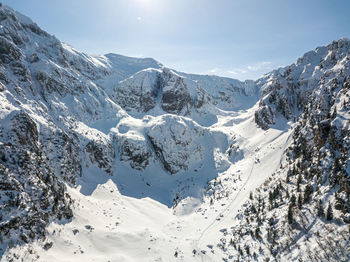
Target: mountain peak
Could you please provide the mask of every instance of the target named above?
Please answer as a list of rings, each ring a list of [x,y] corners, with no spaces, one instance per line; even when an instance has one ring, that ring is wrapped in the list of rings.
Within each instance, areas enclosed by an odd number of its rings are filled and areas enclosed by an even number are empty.
[[[217,76],[188,74],[171,69],[151,58],[136,58],[116,54],[96,55],[85,54],[41,30],[35,23],[8,7],[1,6],[0,14],[0,260],[67,261],[91,260],[174,261],[284,260],[289,261],[306,260],[318,253],[320,261],[329,261],[330,254],[337,254],[335,261],[342,260],[343,254],[349,254],[350,194],[350,164],[349,160],[350,138],[350,52],[349,39],[341,39],[307,53],[292,65],[273,71],[256,81],[243,81]]]

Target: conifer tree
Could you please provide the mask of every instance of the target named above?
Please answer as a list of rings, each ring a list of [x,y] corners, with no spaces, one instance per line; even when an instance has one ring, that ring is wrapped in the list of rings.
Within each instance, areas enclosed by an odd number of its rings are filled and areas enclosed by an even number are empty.
[[[317,206],[317,215],[322,218],[325,216],[324,210],[322,202],[322,200],[320,199]]]
[[[302,180],[300,172],[297,179],[297,192],[300,192],[300,184]]]
[[[333,219],[333,210],[331,205],[329,202],[327,210],[326,218],[328,221]]]
[[[308,184],[305,189],[304,194],[304,203],[308,202],[310,199],[311,195],[313,192],[313,187],[309,184]]]
[[[294,222],[293,215],[293,206],[290,204],[288,208],[288,213],[287,215],[288,223],[291,224]]]
[[[294,194],[293,193],[290,199],[290,202],[292,206],[295,206],[296,202],[296,198]]]
[[[302,207],[302,198],[300,194],[299,194],[297,202],[298,202],[297,205],[298,203],[298,208],[301,209]]]

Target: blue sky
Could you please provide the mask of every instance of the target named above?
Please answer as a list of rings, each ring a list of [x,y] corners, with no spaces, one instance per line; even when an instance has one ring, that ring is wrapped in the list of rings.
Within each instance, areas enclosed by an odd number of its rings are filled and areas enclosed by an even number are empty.
[[[29,16],[44,29],[75,48],[91,54],[115,53],[132,56],[153,57],[169,67],[191,73],[214,74],[241,79],[254,79],[272,69],[292,63],[305,52],[343,37],[350,38],[350,0],[182,0],[62,0],[58,1],[38,0],[4,0],[2,2]]]

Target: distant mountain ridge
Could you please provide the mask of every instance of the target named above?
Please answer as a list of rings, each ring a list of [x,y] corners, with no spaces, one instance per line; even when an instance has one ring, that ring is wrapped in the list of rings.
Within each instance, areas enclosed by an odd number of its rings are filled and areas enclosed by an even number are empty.
[[[246,220],[232,226],[232,235],[224,235],[226,243],[241,241],[242,248],[227,251],[228,245],[222,248],[223,254],[229,258],[232,254],[239,259],[252,259],[253,249],[259,259],[272,258],[278,261],[285,257],[307,259],[305,251],[296,252],[296,246],[301,244],[296,237],[305,236],[313,239],[326,223],[331,223],[332,230],[342,236],[349,222],[350,157],[349,152],[350,40],[344,38],[305,54],[294,64],[271,72],[254,81],[243,81],[217,76],[188,74],[171,69],[151,58],[133,58],[115,54],[87,55],[60,41],[44,31],[30,19],[3,4],[0,9],[0,254],[5,261],[15,259],[11,248],[41,239],[46,250],[53,245],[45,240],[46,228],[51,222],[68,223],[74,218],[75,207],[67,188],[79,188],[82,194],[89,196],[98,185],[110,179],[117,185],[122,194],[138,198],[149,197],[175,209],[183,199],[190,198],[214,199],[224,188],[218,186],[221,174],[238,164],[248,155],[261,149],[244,147],[251,142],[233,129],[242,123],[247,123],[246,134],[252,133],[263,140],[269,129],[281,130],[281,136],[289,132],[294,135],[280,156],[281,166],[270,173],[270,181],[282,181],[278,187],[273,183],[265,183],[245,205],[237,216],[247,217],[257,231],[249,232]],[[338,220],[332,219],[325,221],[323,216],[304,215],[314,220],[317,228],[301,220],[307,209],[314,211],[324,207],[328,200]],[[270,204],[268,211],[258,211],[260,221],[255,220],[253,208],[263,209],[262,199]],[[345,241],[337,239],[342,252],[348,252]],[[288,231],[293,241],[286,241],[281,232]],[[302,205],[297,206],[293,196],[301,196]],[[308,231],[300,230],[301,225],[312,228]],[[208,194],[214,182],[213,196]],[[236,181],[249,174],[240,174]],[[251,248],[243,250],[243,243]],[[262,242],[257,235],[262,235]]]

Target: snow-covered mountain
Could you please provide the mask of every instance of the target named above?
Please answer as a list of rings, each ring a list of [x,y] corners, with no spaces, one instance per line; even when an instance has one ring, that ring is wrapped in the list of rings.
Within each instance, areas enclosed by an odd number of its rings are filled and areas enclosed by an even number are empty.
[[[287,119],[294,119],[293,132],[289,147],[284,153],[285,159],[278,170],[250,195],[243,208],[236,216],[238,221],[232,224],[230,232],[225,231],[220,244],[225,253],[230,254],[223,243],[231,243],[244,259],[249,259],[249,257],[289,261],[297,260],[316,261],[348,261],[350,257],[349,225],[350,221],[350,177],[349,133],[350,115],[349,111],[350,81],[350,40],[341,39],[325,47],[320,47],[313,51],[306,53],[297,63],[266,75],[256,83],[262,87],[262,97],[259,103],[259,108],[255,113],[255,121],[264,128],[276,123],[280,115]]]
[[[272,72],[255,81],[240,81],[224,77],[188,74],[171,69],[150,58],[134,58],[113,54],[93,56],[82,53],[43,31],[33,21],[6,6],[0,6],[0,261],[205,261],[234,260],[289,261],[294,259],[313,260],[332,260],[347,259],[350,252],[348,231],[350,210],[349,150],[350,41],[344,38],[305,54],[296,64]],[[332,215],[327,214],[330,206]]]

